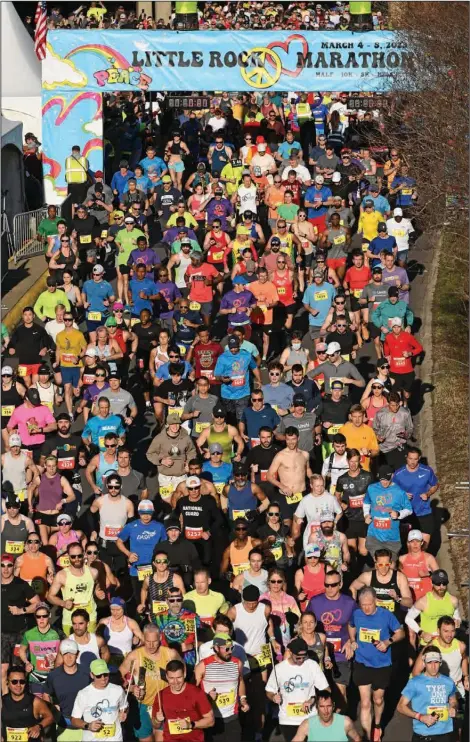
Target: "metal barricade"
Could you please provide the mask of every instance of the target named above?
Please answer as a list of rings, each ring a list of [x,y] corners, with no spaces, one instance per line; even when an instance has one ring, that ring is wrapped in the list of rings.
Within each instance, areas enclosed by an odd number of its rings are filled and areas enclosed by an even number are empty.
[[[13,223],[13,260],[15,264],[20,260],[35,256],[44,254],[45,247],[42,239],[37,239],[39,225],[42,220],[47,217],[48,206],[44,206],[37,210],[21,213],[14,216]],[[69,195],[61,205],[56,207],[58,216],[64,214],[65,218],[70,211],[69,206],[71,202]]]

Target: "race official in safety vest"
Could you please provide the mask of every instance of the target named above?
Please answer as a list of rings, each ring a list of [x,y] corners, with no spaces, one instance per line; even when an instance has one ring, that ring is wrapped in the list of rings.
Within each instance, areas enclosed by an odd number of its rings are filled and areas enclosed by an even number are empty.
[[[68,194],[71,194],[74,206],[84,202],[88,188],[87,177],[88,179],[88,170],[89,166],[87,158],[80,154],[80,146],[76,145],[72,147],[70,156],[66,158],[65,167],[65,179],[68,185]]]

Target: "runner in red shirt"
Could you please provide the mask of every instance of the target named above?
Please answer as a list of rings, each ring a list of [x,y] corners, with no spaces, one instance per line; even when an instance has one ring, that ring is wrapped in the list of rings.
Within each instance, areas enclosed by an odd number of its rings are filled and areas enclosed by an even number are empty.
[[[151,714],[153,723],[159,726],[163,721],[163,742],[185,742],[189,739],[193,742],[204,742],[204,730],[214,726],[214,715],[211,704],[205,692],[200,688],[185,682],[185,664],[179,660],[171,660],[166,667],[166,679],[169,686],[155,696]]]
[[[343,286],[347,294],[349,291],[351,311],[354,313],[354,323],[358,329],[356,333],[359,347],[362,347],[362,339],[365,341],[369,340],[370,335],[367,326],[367,308],[362,307],[359,302],[362,292],[365,287],[371,280],[372,276],[370,268],[364,264],[364,255],[360,249],[355,249],[352,251],[353,265],[346,272],[343,282]]]
[[[223,352],[222,346],[218,343],[212,340],[210,330],[204,327],[197,329],[197,341],[190,347],[187,359],[188,363],[194,364],[196,380],[202,376],[207,378],[212,386],[220,387],[220,381],[217,381],[214,376],[214,370],[218,358]]]
[[[285,329],[290,330],[292,326],[293,318],[297,310],[296,297],[297,280],[294,272],[290,270],[286,267],[287,263],[287,256],[283,253],[279,253],[276,263],[276,270],[270,274],[270,279],[276,288],[278,295],[280,304],[284,306],[287,316],[285,323]]]
[[[402,391],[405,399],[409,399],[415,376],[411,358],[418,355],[423,352],[423,348],[419,341],[406,330],[402,330],[402,319],[398,317],[391,319],[392,330],[386,337],[384,343],[384,356],[390,361],[390,377],[395,380],[394,391]]]
[[[230,239],[226,232],[222,232],[220,220],[215,219],[212,225],[213,227],[211,231],[207,233],[204,242],[204,249],[206,253],[205,259],[207,263],[215,266],[219,272],[223,271],[225,251],[230,244]]]
[[[289,170],[287,180],[283,180],[281,184],[283,187],[289,190],[293,193],[293,203],[294,203],[300,206],[300,202],[302,183],[297,179],[297,175],[295,170]]]
[[[203,257],[201,253],[196,252],[192,252],[190,256],[191,262],[186,271],[185,275],[185,279],[189,289],[189,298],[191,302],[200,304],[200,308],[205,324],[209,325],[212,309],[212,305],[214,293],[214,285],[224,279],[214,266],[207,263],[202,263]]]

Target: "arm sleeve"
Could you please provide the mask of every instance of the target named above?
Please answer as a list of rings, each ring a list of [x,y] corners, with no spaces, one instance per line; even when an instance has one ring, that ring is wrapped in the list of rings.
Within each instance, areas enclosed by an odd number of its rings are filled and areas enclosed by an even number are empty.
[[[415,633],[419,634],[421,630],[420,625],[416,622],[416,618],[420,615],[421,611],[419,611],[415,606],[411,606],[413,607],[409,608],[405,618],[405,622],[409,628],[411,628]]]

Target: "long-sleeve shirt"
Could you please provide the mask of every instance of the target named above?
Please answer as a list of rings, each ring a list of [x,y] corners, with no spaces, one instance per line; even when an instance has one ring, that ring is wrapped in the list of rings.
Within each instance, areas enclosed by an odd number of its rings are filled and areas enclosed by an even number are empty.
[[[391,412],[388,406],[378,410],[374,418],[372,428],[379,439],[384,437],[384,441],[378,445],[382,453],[386,453],[395,449],[403,447],[406,441],[411,435],[413,431],[413,424],[411,414],[408,408],[400,407],[396,413]],[[405,435],[398,435],[401,433]]]
[[[399,300],[394,304],[388,299],[380,303],[373,312],[371,318],[374,325],[379,328],[385,327],[388,328],[388,333],[382,332],[381,337],[382,340],[392,332],[391,322],[392,318],[398,317],[404,321],[405,326],[412,326],[414,319],[414,314],[406,302]]]
[[[147,459],[159,468],[159,472],[164,475],[178,477],[184,475],[185,471],[185,463],[196,456],[197,452],[193,442],[189,435],[185,430],[181,429],[176,437],[170,437],[165,429],[153,439],[147,452]],[[170,467],[161,464],[161,460],[167,457],[171,458],[174,464]]]
[[[384,356],[388,358],[390,362],[390,372],[398,374],[405,374],[413,371],[413,366],[411,361],[411,357],[417,356],[423,351],[423,347],[417,339],[409,333],[403,331],[398,334],[390,333],[386,336],[384,344]],[[405,357],[403,352],[411,353],[411,356]]]
[[[57,288],[53,293],[47,290],[41,293],[34,306],[34,314],[41,320],[43,316],[49,319],[55,319],[55,310],[58,304],[63,304],[68,312],[70,309],[70,303],[65,292]]]

